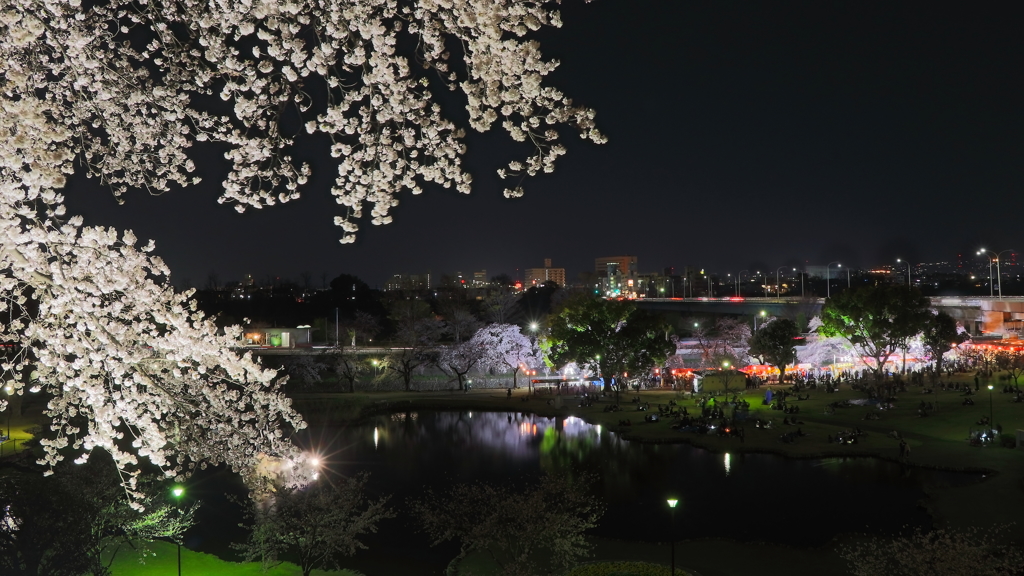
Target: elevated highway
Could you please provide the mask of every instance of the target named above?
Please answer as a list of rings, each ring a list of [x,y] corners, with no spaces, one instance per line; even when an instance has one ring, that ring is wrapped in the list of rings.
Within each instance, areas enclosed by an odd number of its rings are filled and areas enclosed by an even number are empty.
[[[775,316],[795,318],[801,313],[808,319],[819,314],[825,298],[749,298],[725,297],[718,298],[645,298],[636,300],[637,306],[644,310],[678,312],[683,314],[757,316],[764,312],[766,316]],[[929,298],[933,308],[944,311],[961,323],[971,334],[994,334],[1019,335],[1024,327],[1024,297],[941,296]]]

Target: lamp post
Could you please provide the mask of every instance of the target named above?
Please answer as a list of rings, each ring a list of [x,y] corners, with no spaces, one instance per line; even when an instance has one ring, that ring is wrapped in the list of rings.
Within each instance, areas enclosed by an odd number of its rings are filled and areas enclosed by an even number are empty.
[[[754,318],[754,330],[756,333],[757,327],[757,315],[755,315]],[[765,317],[766,313],[763,309],[760,313],[761,318],[763,319]]]
[[[7,437],[2,444],[0,442],[0,456],[3,456],[3,446],[7,441],[11,439],[10,421],[12,408],[11,397],[13,390],[12,386],[5,386],[5,390],[7,397],[7,404],[6,408],[7,416]],[[14,448],[16,453],[16,442]]]
[[[911,266],[910,261],[906,262],[907,268],[907,282],[908,288],[912,285],[911,282]],[[901,258],[896,260],[897,264],[902,262]]]
[[[776,295],[778,299],[781,295],[781,287],[779,275],[779,271],[784,268],[786,267],[784,266],[782,267],[777,268],[776,273]]]
[[[181,498],[185,492],[184,487],[180,485],[175,485],[172,489],[171,493],[177,503],[180,503]],[[180,555],[181,548],[180,536],[176,539],[177,551],[177,558],[178,576],[181,576],[181,553]]]
[[[998,253],[982,248],[976,253],[979,255],[985,254],[986,255],[993,255],[989,262],[990,280],[990,296],[992,296],[992,260],[994,259],[996,266],[996,281],[998,288],[998,294],[1000,299],[1002,299],[1001,284],[1000,258],[1003,253],[1015,251],[1013,249],[1009,249],[998,252]]]
[[[992,397],[993,385],[989,383],[988,388],[990,395],[990,417],[988,425],[988,435],[991,440],[991,433],[994,424],[993,419],[993,402]]]
[[[674,498],[666,499],[670,509],[671,517],[670,548],[671,546],[671,576],[675,575],[674,553],[675,531],[675,526],[674,517],[675,509],[679,501]]]
[[[837,264],[840,269],[842,264],[835,260],[834,262],[827,263],[826,268],[826,275],[827,293],[827,297],[830,297],[830,268],[831,264]]]
[[[11,395],[14,389],[10,386],[6,386],[5,389],[8,398],[7,415],[7,436],[9,440],[11,435],[10,426],[11,404]]]

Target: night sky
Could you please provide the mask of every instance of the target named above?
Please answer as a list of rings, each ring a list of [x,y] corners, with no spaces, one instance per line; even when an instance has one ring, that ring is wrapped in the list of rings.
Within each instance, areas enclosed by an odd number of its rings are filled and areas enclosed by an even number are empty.
[[[501,131],[469,136],[466,164],[476,178],[471,196],[437,188],[416,197],[405,195],[389,226],[364,224],[356,245],[340,245],[332,219],[339,209],[326,191],[335,174],[332,166],[313,166],[317,173],[300,201],[239,215],[229,206],[216,204],[220,164],[208,161],[203,185],[154,197],[136,191],[123,207],[93,181],[76,179],[67,191],[70,212],[85,214],[87,224],[116,225],[157,241],[157,253],[171,265],[173,282],[203,286],[213,271],[223,283],[251,272],[258,280],[270,275],[296,280],[307,271],[320,283],[321,275],[355,274],[377,286],[392,274],[487,270],[489,275],[540,265],[547,256],[573,279],[600,255],[638,255],[641,273],[691,265],[719,273],[839,260],[852,266],[875,266],[903,258],[918,262],[949,260],[982,247],[1024,249],[1019,223],[1024,205],[1024,110],[1022,15],[1008,3],[866,2],[770,2],[655,0],[597,0],[590,4],[569,0],[563,7],[564,27],[540,35],[545,54],[563,62],[549,82],[597,112],[597,122],[610,141],[599,147],[563,130],[569,150],[553,173],[526,181],[526,197],[507,201],[495,172],[519,151]]]

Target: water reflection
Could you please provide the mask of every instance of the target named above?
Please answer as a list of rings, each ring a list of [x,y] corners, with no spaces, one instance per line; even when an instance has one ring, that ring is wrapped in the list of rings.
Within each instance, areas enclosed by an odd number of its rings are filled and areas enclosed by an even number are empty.
[[[869,529],[895,532],[905,525],[925,525],[930,521],[917,502],[925,497],[921,483],[936,480],[959,482],[971,476],[917,470],[874,459],[789,460],[765,454],[716,454],[684,445],[635,444],[574,417],[554,419],[522,413],[406,412],[379,419],[366,428],[335,430],[332,452],[338,456],[325,464],[338,474],[370,469],[378,491],[395,494],[396,502],[419,493],[425,485],[442,488],[456,482],[488,481],[513,484],[527,475],[546,471],[576,473],[592,470],[601,479],[594,489],[608,502],[608,512],[597,533],[621,539],[664,540],[669,516],[664,506],[666,493],[682,495],[677,521],[680,538],[721,537],[822,544],[838,533]],[[328,437],[327,431],[312,434]]]

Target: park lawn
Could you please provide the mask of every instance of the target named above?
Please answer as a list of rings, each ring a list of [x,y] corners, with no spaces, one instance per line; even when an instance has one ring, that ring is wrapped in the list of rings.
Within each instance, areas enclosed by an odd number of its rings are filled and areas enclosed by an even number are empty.
[[[183,547],[181,550],[182,574],[210,576],[301,576],[300,567],[290,563],[283,563],[263,573],[261,564],[256,562],[244,563],[228,562],[210,554],[195,552]],[[161,541],[155,541],[147,544],[152,554],[141,558],[138,551],[123,547],[119,550],[111,567],[112,576],[165,576],[177,573],[177,550],[174,544]],[[327,571],[315,570],[311,573],[316,576],[361,576],[361,573],[347,570],[337,571]]]

